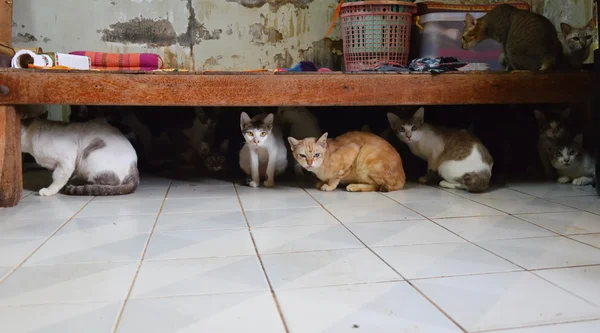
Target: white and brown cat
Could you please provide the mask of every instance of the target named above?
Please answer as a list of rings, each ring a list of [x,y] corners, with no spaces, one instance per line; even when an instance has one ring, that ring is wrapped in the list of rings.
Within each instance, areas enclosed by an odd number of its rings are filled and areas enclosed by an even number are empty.
[[[475,137],[465,130],[449,130],[436,128],[424,122],[424,108],[419,108],[412,118],[402,119],[392,113],[386,114],[392,129],[397,133],[398,138],[408,146],[412,153],[428,162],[428,170],[425,176],[419,178],[419,182],[426,183],[432,180],[438,175],[444,179],[438,184],[442,187],[453,189],[464,189],[470,192],[481,192],[488,189],[493,167],[493,159],[484,145]]]
[[[39,165],[53,171],[51,185],[38,191],[41,196],[48,196],[53,195],[61,191],[65,194],[72,195],[80,195],[103,196],[128,194],[134,192],[139,184],[139,175],[137,167],[137,155],[131,144],[119,130],[101,120],[94,120],[82,123],[65,123],[39,119],[26,119],[22,121],[21,132],[21,144],[23,152],[31,154]]]
[[[248,185],[252,187],[258,187],[262,177],[265,187],[271,187],[275,185],[275,176],[282,174],[286,169],[288,163],[287,156],[287,150],[282,135],[280,127],[276,124],[273,114],[261,114],[251,119],[247,113],[241,112],[240,125],[242,133],[246,141],[240,152],[239,161],[241,169],[249,176]]]
[[[313,137],[299,140],[289,136],[288,140],[294,157],[303,168],[313,173],[321,180],[316,187],[323,191],[334,191],[340,183],[346,185],[346,190],[352,192],[359,192],[380,191],[385,192],[398,190],[403,188],[405,184],[405,175],[400,155],[388,142],[373,134],[364,132],[348,132],[334,139],[327,139],[328,133],[323,134],[319,139]]]

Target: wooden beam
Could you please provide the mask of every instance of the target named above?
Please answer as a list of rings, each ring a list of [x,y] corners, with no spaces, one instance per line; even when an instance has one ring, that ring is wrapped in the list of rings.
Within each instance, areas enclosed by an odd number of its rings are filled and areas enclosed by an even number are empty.
[[[588,101],[594,93],[594,78],[590,72],[567,72],[539,73],[518,71],[514,72],[474,73],[447,73],[438,75],[422,74],[287,74],[281,75],[248,73],[198,74],[192,73],[170,74],[137,73],[131,74],[82,71],[25,70],[5,69],[0,71],[0,84],[6,87],[7,92],[3,97],[0,93],[0,104],[74,104],[107,105],[208,106],[275,106],[296,105],[317,106],[356,105],[424,105],[534,103],[574,103]]]
[[[0,0],[0,42],[8,44],[11,44],[12,36],[12,26],[13,0]]]
[[[22,174],[22,164],[20,140],[20,119],[14,108],[10,106],[0,106],[0,207],[11,207],[17,205],[21,198],[23,189]]]

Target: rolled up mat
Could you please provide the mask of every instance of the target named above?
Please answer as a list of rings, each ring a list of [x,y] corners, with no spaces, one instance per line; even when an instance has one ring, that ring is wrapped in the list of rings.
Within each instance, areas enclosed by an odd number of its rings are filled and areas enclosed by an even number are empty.
[[[162,69],[164,65],[162,58],[157,54],[145,53],[109,53],[97,52],[75,51],[69,53],[73,55],[82,55],[90,57],[92,65],[92,69],[105,70],[137,70],[150,71],[160,69]]]

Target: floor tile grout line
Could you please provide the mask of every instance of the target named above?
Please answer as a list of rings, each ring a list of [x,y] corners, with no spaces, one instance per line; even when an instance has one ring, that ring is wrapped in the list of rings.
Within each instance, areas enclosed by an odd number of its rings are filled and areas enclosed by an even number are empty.
[[[16,271],[20,268],[42,247],[54,236],[68,223],[76,217],[93,199],[92,198],[87,202],[69,218],[63,223],[51,234],[37,247],[23,260],[15,267],[9,272],[2,277],[0,277],[0,284],[1,284],[12,275]]]
[[[560,325],[564,325],[580,323],[595,322],[600,320],[600,315],[596,316],[593,316],[588,319],[574,320],[560,322],[556,322],[538,325],[532,325],[520,326],[504,328],[498,328],[486,330],[480,330],[469,332],[472,333],[485,333],[504,332],[508,330],[517,330],[533,328],[540,328],[556,326]]]
[[[242,215],[246,223],[247,227],[248,233],[252,241],[256,256],[258,260],[272,296],[274,302],[281,321],[283,326],[286,333],[290,333],[290,331],[284,315],[282,309],[281,305],[275,292],[275,290],[265,268],[261,255],[259,251],[249,222],[248,221],[245,210],[243,206],[241,198],[238,191],[237,185],[234,184],[234,188],[240,207]]]
[[[136,282],[138,276],[145,258],[152,236],[156,228],[159,219],[167,198],[167,196],[171,187],[172,181],[169,181],[169,185],[156,215],[154,223],[149,233],[137,266],[136,270],[125,298],[122,302],[122,304],[118,312],[112,329],[111,330],[112,333],[116,333],[123,315],[125,308],[126,307]]]
[[[449,229],[442,225],[435,222],[434,219],[427,218],[426,216],[396,201],[399,204],[415,213],[424,217],[429,221],[449,232],[453,234],[467,242],[493,255],[494,256],[504,260],[524,270],[526,270],[527,269],[523,267],[487,249],[474,242],[473,242],[457,233]]]
[[[350,233],[374,255],[378,258],[388,267],[399,276],[408,284],[418,293],[428,301],[441,313],[457,327],[464,332],[468,331],[464,328],[446,312],[415,286],[398,271],[394,268],[385,260],[378,254],[353,232],[340,220],[320,202],[309,193],[305,188],[298,184],[305,192],[321,205],[322,208],[326,211],[334,218]],[[396,202],[396,201],[383,195],[380,192],[381,196]]]

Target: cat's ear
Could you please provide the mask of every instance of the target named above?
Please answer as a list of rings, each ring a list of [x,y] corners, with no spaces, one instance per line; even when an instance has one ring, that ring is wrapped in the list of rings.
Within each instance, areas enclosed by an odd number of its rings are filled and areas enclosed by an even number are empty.
[[[564,22],[560,24],[562,34],[566,37],[573,29],[573,27],[572,26]]]
[[[328,133],[326,132],[317,140],[317,144],[318,144],[324,148],[328,147],[327,146],[327,141]]]
[[[535,109],[537,110],[534,110],[534,115],[539,124],[545,122],[545,117],[544,113],[539,110]]]
[[[424,112],[425,112],[423,107],[420,107],[415,113],[413,116],[413,118],[415,121],[422,122],[424,121]]]
[[[583,141],[583,136],[582,134],[578,134],[573,138],[573,142],[581,146]]]
[[[296,150],[295,149],[299,144],[300,141],[292,137],[288,137],[288,141],[290,145],[292,150]]]
[[[465,16],[465,18],[464,23],[465,27],[470,28],[474,27],[477,23],[477,20],[469,13],[468,12]]]
[[[263,124],[270,127],[273,125],[274,115],[273,113],[269,113],[263,120]]]
[[[240,124],[242,128],[246,125],[250,124],[251,123],[251,119],[247,113],[243,112],[242,111],[240,118]]]
[[[592,17],[586,25],[585,28],[593,28],[594,26],[594,18]]]
[[[370,128],[367,124],[365,124],[361,127],[361,131],[364,132],[372,133],[370,132],[372,132]]]
[[[391,127],[394,130],[398,130],[401,126],[401,121],[400,117],[392,113],[387,113],[387,117]]]

